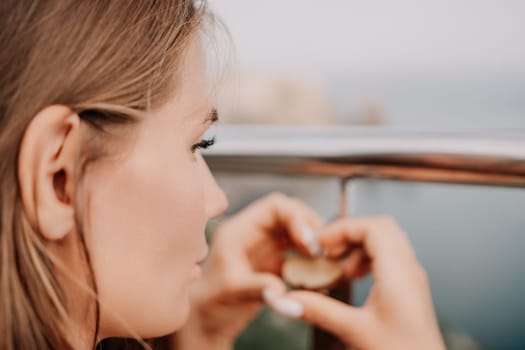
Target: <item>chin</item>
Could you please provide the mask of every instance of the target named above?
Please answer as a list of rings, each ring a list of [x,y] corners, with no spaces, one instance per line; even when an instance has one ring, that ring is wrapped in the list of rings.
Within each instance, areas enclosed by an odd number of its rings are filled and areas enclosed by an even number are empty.
[[[189,318],[190,314],[190,303],[189,298],[185,297],[184,300],[178,299],[172,306],[168,307],[162,309],[157,316],[157,320],[155,329],[151,329],[151,334],[148,335],[147,338],[151,338],[163,336],[173,333],[178,330],[182,328],[187,322]]]
[[[177,310],[177,317],[176,321],[172,324],[170,333],[172,333],[180,329],[188,322],[190,315],[190,313],[191,309],[190,304],[188,299],[184,304],[184,306],[180,305]]]
[[[168,304],[157,305],[141,312],[136,312],[128,322],[129,328],[123,329],[119,332],[115,332],[110,336],[125,337],[134,337],[138,336],[144,339],[155,338],[165,336],[174,333],[185,325],[189,318],[190,312],[190,303],[188,298],[181,299],[179,296],[175,301]]]

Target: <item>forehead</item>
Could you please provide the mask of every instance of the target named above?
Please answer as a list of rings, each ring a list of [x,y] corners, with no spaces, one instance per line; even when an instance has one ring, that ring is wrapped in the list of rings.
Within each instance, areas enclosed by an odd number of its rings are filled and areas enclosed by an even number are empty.
[[[212,108],[210,84],[207,72],[206,58],[201,39],[196,37],[191,40],[181,61],[180,68],[176,77],[177,81],[172,96],[162,108],[156,113],[161,118],[174,118],[180,122],[189,122],[202,123],[204,118],[208,116]]]

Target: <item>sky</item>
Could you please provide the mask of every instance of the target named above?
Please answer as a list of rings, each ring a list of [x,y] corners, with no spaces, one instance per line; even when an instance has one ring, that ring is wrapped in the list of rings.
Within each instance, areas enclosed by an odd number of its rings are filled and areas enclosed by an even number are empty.
[[[525,1],[513,0],[360,0],[327,0],[323,1],[301,0],[209,0],[211,7],[223,20],[231,33],[235,46],[237,63],[242,70],[267,70],[319,74],[413,72],[417,73],[466,72],[525,72]]]

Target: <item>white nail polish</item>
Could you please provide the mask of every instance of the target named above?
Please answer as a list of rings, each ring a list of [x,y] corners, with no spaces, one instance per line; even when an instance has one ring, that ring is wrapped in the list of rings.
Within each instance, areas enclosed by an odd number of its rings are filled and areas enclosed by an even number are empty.
[[[274,291],[269,288],[265,288],[262,293],[263,300],[268,304],[270,305],[276,299],[276,295]]]
[[[301,239],[303,243],[309,251],[313,256],[319,256],[323,254],[323,250],[321,246],[319,244],[316,239],[315,233],[314,232],[310,226],[306,225],[302,227],[301,232]]]
[[[282,298],[278,298],[273,300],[270,305],[272,309],[281,314],[287,317],[292,318],[300,318],[303,314],[304,310],[302,305],[298,302],[293,300]]]

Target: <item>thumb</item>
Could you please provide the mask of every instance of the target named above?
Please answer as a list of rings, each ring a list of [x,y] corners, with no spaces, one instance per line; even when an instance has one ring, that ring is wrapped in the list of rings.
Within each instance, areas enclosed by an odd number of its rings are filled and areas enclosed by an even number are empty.
[[[364,310],[344,303],[316,292],[304,291],[293,291],[286,294],[286,299],[297,302],[302,305],[303,309],[300,319],[317,326],[336,336],[346,343],[360,343],[360,340],[370,333],[371,324],[369,316]]]
[[[286,287],[283,281],[276,276],[270,273],[254,273],[237,279],[236,287],[232,285],[231,292],[244,301],[263,301],[263,295],[265,291],[278,295],[282,295],[286,292]]]

